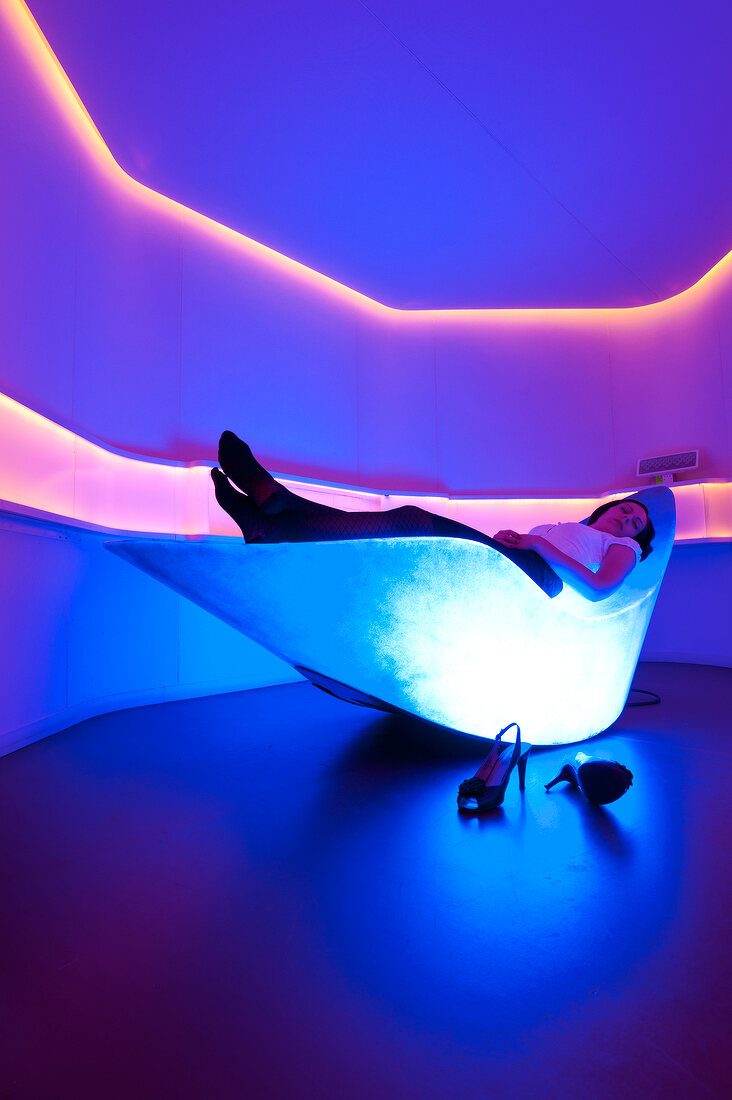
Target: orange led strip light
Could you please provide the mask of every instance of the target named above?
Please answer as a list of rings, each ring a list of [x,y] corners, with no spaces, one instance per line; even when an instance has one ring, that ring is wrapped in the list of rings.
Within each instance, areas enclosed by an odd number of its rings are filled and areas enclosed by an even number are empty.
[[[660,302],[631,307],[553,308],[407,309],[399,309],[385,305],[254,240],[138,182],[117,163],[24,0],[0,0],[0,8],[25,56],[56,106],[66,124],[97,170],[108,178],[111,184],[135,201],[144,203],[164,216],[172,217],[263,264],[277,269],[284,275],[297,279],[348,304],[381,317],[408,322],[470,322],[487,320],[505,324],[560,321],[594,325],[603,321],[620,321],[650,314],[660,319],[669,308],[698,301],[702,291],[716,287],[722,277],[729,275],[732,252],[727,254],[691,287]]]
[[[216,504],[210,477],[210,463],[184,464],[116,452],[82,436],[6,396],[0,394],[0,498],[9,512],[29,509],[48,518],[117,531],[151,532],[185,537],[212,534],[239,534],[238,529]],[[617,492],[588,496],[517,498],[465,498],[436,495],[387,493],[284,478],[286,484],[304,495],[347,510],[378,510],[411,503],[491,533],[506,525],[524,530],[543,522],[565,522],[584,517],[605,500],[625,495]],[[678,517],[677,540],[732,538],[732,482],[707,482],[673,485]]]

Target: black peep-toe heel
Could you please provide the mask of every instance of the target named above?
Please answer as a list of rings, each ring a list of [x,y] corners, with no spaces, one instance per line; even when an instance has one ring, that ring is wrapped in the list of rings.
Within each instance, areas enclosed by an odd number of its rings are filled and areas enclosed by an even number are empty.
[[[491,751],[474,776],[460,784],[457,799],[459,810],[473,813],[492,809],[502,804],[510,775],[515,765],[518,765],[519,785],[521,792],[525,787],[525,777],[527,761],[532,746],[521,742],[520,726],[514,722],[500,731],[496,738]],[[502,737],[512,726],[516,727],[517,733],[515,743],[511,752],[509,743],[502,742]]]

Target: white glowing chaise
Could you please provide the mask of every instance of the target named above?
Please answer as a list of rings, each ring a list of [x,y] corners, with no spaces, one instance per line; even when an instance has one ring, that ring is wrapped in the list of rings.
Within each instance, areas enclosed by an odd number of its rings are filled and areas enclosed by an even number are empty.
[[[552,600],[512,562],[489,546],[452,538],[397,538],[318,543],[248,545],[236,538],[214,537],[195,541],[142,539],[106,544],[108,548],[231,625],[336,694],[387,709],[395,708],[469,734],[490,738],[512,721],[519,722],[524,740],[537,745],[577,742],[608,728],[623,709],[674,539],[675,511],[671,490],[659,486],[635,494],[648,507],[656,532],[653,553],[635,568],[616,594],[593,604],[567,587]]]

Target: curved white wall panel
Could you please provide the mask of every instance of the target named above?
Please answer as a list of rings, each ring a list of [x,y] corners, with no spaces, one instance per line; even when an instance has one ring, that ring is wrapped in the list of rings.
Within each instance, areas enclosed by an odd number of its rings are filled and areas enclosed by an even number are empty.
[[[633,484],[637,458],[698,446],[701,483],[675,487],[681,539],[732,538],[732,262],[729,255],[691,289],[660,304],[634,309],[397,311],[389,309],[140,185],[118,167],[21,0],[0,0],[0,65],[9,92],[0,104],[6,170],[0,180],[3,251],[0,272],[0,408],[0,499],[6,500],[0,542],[3,585],[3,732],[7,747],[113,706],[278,681],[292,674],[243,640],[216,635],[203,614],[172,597],[152,597],[146,578],[120,581],[92,528],[187,535],[236,533],[212,503],[208,472],[220,430],[229,426],[247,438],[267,466],[346,507],[386,507],[411,499],[485,530],[577,517],[610,488]],[[693,607],[693,568],[712,568],[729,593],[726,548],[703,546],[682,551],[691,568],[672,566],[658,605]],[[720,602],[708,601],[709,644],[703,652],[669,628],[661,651],[731,661],[729,644],[715,632]],[[375,492],[372,487],[394,487],[400,496]]]
[[[8,84],[16,91],[1,104],[11,173],[3,179],[4,257],[0,271],[1,391],[121,450],[190,462],[214,454],[219,431],[228,425],[250,440],[270,467],[333,482],[437,493],[585,495],[632,483],[637,457],[695,446],[701,448],[700,478],[729,478],[732,461],[732,291],[729,256],[683,295],[637,309],[391,310],[140,185],[119,169],[20,0],[1,0],[0,53]]]

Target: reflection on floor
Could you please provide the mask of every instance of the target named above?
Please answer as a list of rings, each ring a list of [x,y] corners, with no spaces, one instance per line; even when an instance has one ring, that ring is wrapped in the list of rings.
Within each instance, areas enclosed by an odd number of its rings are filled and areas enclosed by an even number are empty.
[[[636,777],[629,793],[607,809],[592,808],[577,791],[542,786],[575,751],[552,747],[530,757],[525,796],[512,776],[504,807],[478,820],[457,816],[455,790],[481,760],[482,743],[343,704],[303,684],[121,712],[90,720],[0,761],[5,996],[14,1009],[3,1025],[0,1095],[15,1098],[135,1098],[448,1097],[499,1092],[505,1097],[706,1097],[726,1094],[730,887],[727,874],[732,669],[646,663],[635,684],[661,693],[661,706],[626,710],[614,728],[584,750],[626,763]]]

